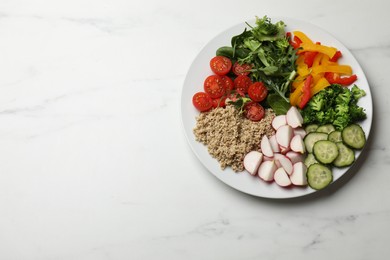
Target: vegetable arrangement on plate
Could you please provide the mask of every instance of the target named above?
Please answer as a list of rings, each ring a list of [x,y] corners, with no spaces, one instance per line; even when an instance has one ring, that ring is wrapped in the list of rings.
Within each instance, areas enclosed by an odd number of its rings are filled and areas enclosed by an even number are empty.
[[[286,32],[283,20],[273,24],[268,16],[256,19],[255,26],[248,25],[242,33],[232,37],[230,46],[223,46],[217,49],[215,57],[211,57],[209,65],[213,73],[205,78],[202,92],[195,93],[192,100],[194,107],[204,114],[213,109],[233,105],[239,113],[249,120],[260,123],[264,116],[266,109],[271,108],[276,115],[271,124],[276,133],[271,136],[263,136],[259,145],[259,149],[248,152],[243,159],[243,164],[247,172],[267,182],[274,182],[280,186],[287,187],[292,185],[301,186],[309,185],[313,189],[318,190],[327,187],[333,180],[332,167],[349,167],[355,160],[355,150],[360,150],[365,146],[366,138],[364,131],[359,125],[359,121],[364,120],[366,116],[364,109],[358,105],[359,99],[365,96],[365,92],[354,84],[357,79],[350,66],[342,63],[342,53],[334,47],[312,41],[306,34],[300,31]]]

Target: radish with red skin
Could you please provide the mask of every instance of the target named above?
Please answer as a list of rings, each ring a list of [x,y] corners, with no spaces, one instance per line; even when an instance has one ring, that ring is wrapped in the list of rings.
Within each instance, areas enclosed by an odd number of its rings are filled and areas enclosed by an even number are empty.
[[[262,161],[263,154],[257,151],[252,151],[245,155],[243,162],[244,164],[244,168],[252,175],[256,175],[259,167]]]
[[[303,118],[299,111],[298,110],[295,106],[291,106],[287,112],[286,115],[286,120],[288,125],[289,125],[293,128],[301,127],[303,123]]]
[[[269,139],[269,141],[271,145],[271,147],[274,153],[276,153],[280,152],[280,148],[279,145],[276,140],[276,136],[274,135],[272,135]]]
[[[285,168],[279,168],[275,171],[274,175],[274,179],[276,183],[280,186],[285,187],[290,186],[292,183],[289,176],[284,169]]]
[[[303,128],[299,127],[294,129],[293,130],[294,135],[299,135],[303,138],[302,139],[306,136],[306,132]]]
[[[292,151],[290,151],[286,153],[286,157],[288,157],[291,161],[294,164],[298,162],[303,162],[304,160],[304,156],[303,154]]]
[[[293,136],[293,128],[289,125],[285,125],[280,127],[276,131],[276,139],[279,145],[283,147],[289,147],[291,140]]]
[[[269,160],[271,161],[263,161],[260,166],[258,170],[258,176],[265,181],[272,181],[274,178],[274,174],[277,168],[277,167],[274,160]]]
[[[275,159],[272,157],[264,156],[263,154],[263,162],[267,161],[271,161]]]
[[[292,151],[297,152],[303,154],[306,152],[305,145],[303,140],[301,136],[299,135],[295,135],[292,139],[290,143],[290,147]]]
[[[293,172],[290,178],[291,181],[294,185],[301,186],[307,185],[307,176],[306,178],[307,169],[306,165],[302,162],[298,162],[293,165]]]
[[[274,154],[272,147],[268,138],[266,135],[263,135],[260,146],[261,147],[261,151],[265,156],[272,157]]]
[[[272,127],[276,130],[281,126],[286,125],[287,123],[286,119],[286,115],[279,115],[275,117],[274,117],[271,123]]]
[[[290,147],[286,147],[280,146],[280,152],[281,154],[285,154],[290,151],[291,151],[291,148]]]
[[[273,159],[275,162],[276,167],[278,168],[282,168],[282,166],[279,160],[278,160],[274,158]]]
[[[284,155],[282,154],[277,153],[274,157],[276,161],[278,161],[283,169],[285,170],[288,175],[291,175],[293,171],[293,165],[290,159]]]

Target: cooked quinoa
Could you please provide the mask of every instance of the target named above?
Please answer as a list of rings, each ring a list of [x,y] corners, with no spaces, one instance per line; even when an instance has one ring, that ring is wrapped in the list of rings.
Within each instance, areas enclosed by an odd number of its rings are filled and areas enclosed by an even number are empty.
[[[267,135],[269,137],[275,133],[270,123],[275,116],[272,109],[266,109],[264,118],[260,121],[256,122],[251,121],[238,113],[238,112],[233,106],[229,105],[225,108],[217,108],[210,111],[201,113],[196,119],[197,121],[195,128],[193,130],[196,140],[206,145],[211,156],[217,159],[222,170],[229,166],[236,172],[240,172],[244,170],[243,161],[245,155],[252,150],[256,150],[260,151],[260,142],[263,135]]]

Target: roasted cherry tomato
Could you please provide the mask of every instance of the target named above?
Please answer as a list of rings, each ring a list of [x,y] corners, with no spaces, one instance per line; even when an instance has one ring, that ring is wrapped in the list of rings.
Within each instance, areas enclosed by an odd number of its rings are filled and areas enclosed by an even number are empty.
[[[226,57],[222,56],[216,56],[210,60],[210,65],[211,69],[215,74],[220,75],[225,75],[230,71],[232,67],[232,63],[230,59]]]
[[[252,83],[251,79],[248,76],[244,75],[239,75],[234,81],[234,86],[235,88],[238,92],[247,93],[249,87]]]
[[[248,90],[248,94],[250,98],[254,101],[259,102],[263,101],[267,96],[268,95],[268,91],[264,84],[261,82],[256,82],[249,86]]]
[[[259,103],[255,102],[250,102],[246,104],[244,108],[246,118],[247,118],[252,121],[259,121],[263,118],[265,114],[265,110],[264,109]]]
[[[193,104],[195,107],[197,109],[202,112],[209,110],[212,106],[212,100],[209,94],[208,94],[204,92],[199,92],[195,94],[194,95],[192,99]]]
[[[253,67],[249,64],[243,63],[245,64],[240,64],[237,62],[235,62],[235,63],[232,70],[234,74],[238,76],[241,75],[249,75],[250,71],[252,68]]]
[[[234,83],[232,79],[228,76],[224,75],[226,76],[221,76],[221,80],[223,81],[225,88],[226,92],[228,93],[232,90],[234,89]]]
[[[225,107],[226,105],[225,100],[226,102],[226,97],[220,97],[222,98],[212,99],[212,104],[213,108],[221,107]]]
[[[222,97],[225,93],[226,92],[225,85],[223,81],[220,76],[216,75],[211,75],[207,77],[204,82],[204,91],[209,94],[211,98],[218,98]]]

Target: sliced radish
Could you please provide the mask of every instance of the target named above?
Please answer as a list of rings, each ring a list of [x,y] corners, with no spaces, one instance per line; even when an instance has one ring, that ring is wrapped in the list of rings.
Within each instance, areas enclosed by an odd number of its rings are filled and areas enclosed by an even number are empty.
[[[291,126],[289,125],[285,125],[280,127],[279,127],[277,131],[276,132],[276,139],[279,145],[283,147],[289,147],[291,140],[293,136],[293,130]]]
[[[298,162],[303,162],[304,160],[304,156],[303,154],[292,151],[290,151],[286,153],[286,157],[288,157],[291,161],[294,164]]]
[[[303,122],[303,120],[302,116],[298,110],[295,106],[291,106],[287,112],[286,117],[287,124],[294,128],[296,128],[302,126]]]
[[[293,165],[290,159],[284,155],[282,154],[275,154],[274,159],[279,162],[281,166],[286,172],[289,175],[291,175],[293,171]]]
[[[258,174],[257,173],[258,169],[262,161],[263,154],[257,151],[252,151],[245,155],[243,162],[244,164],[244,168],[252,175]]]
[[[273,160],[275,161],[275,164],[277,168],[281,168],[282,166],[279,160],[278,160],[274,158]],[[279,155],[275,154],[276,155],[278,155],[276,157]]]
[[[290,151],[291,151],[291,148],[290,147],[286,147],[280,146],[280,152],[281,154],[285,154]]]
[[[291,139],[290,146],[291,150],[295,152],[301,153],[302,155],[306,151],[304,142],[301,136],[300,135],[296,135]]]
[[[299,127],[294,129],[293,130],[294,135],[300,135],[302,138],[303,139],[306,135],[307,134],[305,130],[303,128]]]
[[[264,156],[263,154],[263,161],[262,159],[263,163],[265,161],[272,161],[275,159],[272,157]]]
[[[260,146],[261,148],[261,152],[266,156],[271,157],[275,154],[274,153],[269,140],[267,136],[265,134],[262,138]]]
[[[290,185],[291,185],[292,182],[291,182],[290,178],[284,169],[285,168],[279,168],[275,171],[274,175],[274,179],[275,181],[279,186],[286,187]]]
[[[280,152],[279,144],[278,144],[276,140],[276,136],[274,135],[272,135],[269,139],[270,144],[272,149],[274,153],[276,153]]]
[[[295,185],[302,186],[307,184],[307,179],[306,175],[307,169],[306,165],[302,162],[298,162],[293,165],[293,172],[291,176],[290,177],[291,182]]]
[[[272,121],[271,124],[274,129],[277,130],[279,127],[287,124],[286,117],[286,115],[280,115],[276,116]]]
[[[265,181],[272,181],[274,178],[274,174],[277,168],[274,160],[270,160],[272,161],[265,161],[262,163],[261,164],[258,170],[258,176]]]

